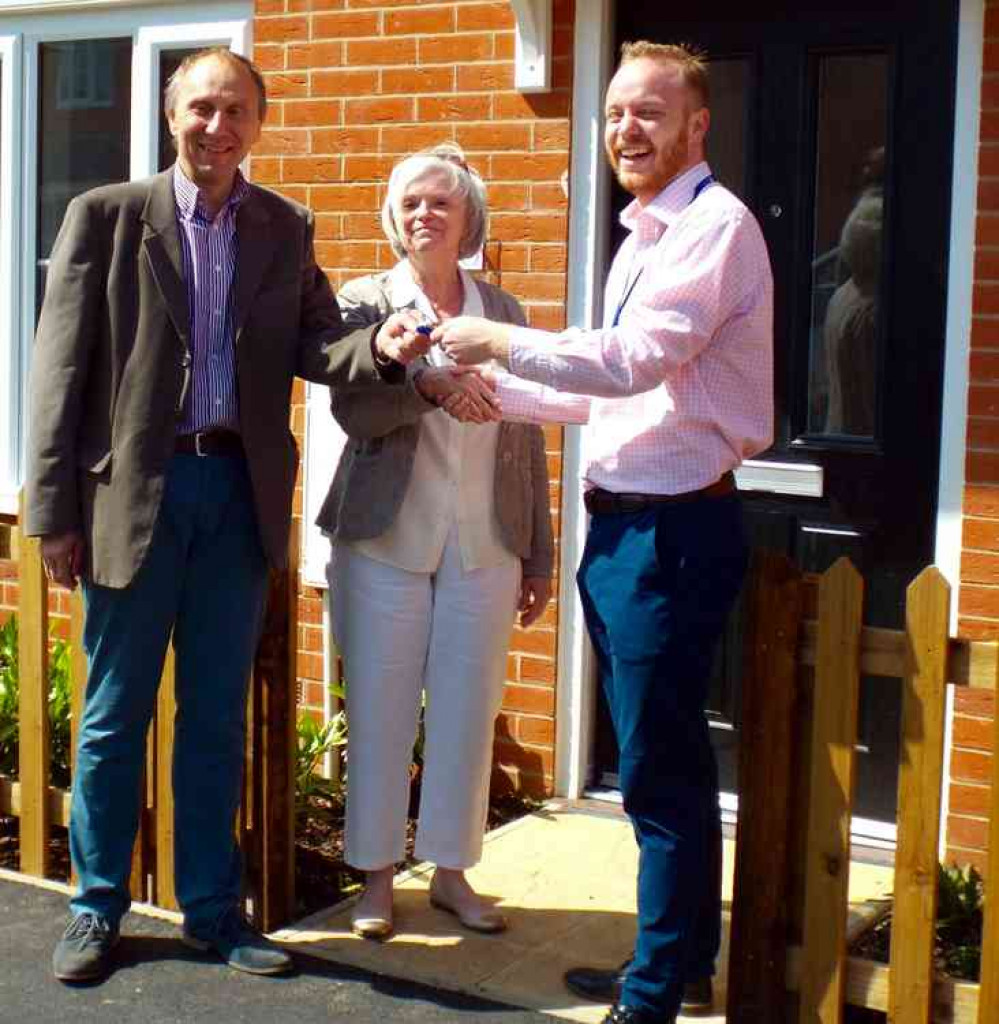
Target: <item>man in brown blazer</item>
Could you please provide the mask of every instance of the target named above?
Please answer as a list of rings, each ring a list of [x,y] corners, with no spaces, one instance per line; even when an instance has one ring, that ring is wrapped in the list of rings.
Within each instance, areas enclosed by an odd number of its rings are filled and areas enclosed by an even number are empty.
[[[54,974],[67,982],[104,977],[129,903],[128,877],[139,807],[139,786],[145,739],[168,641],[175,644],[177,704],[174,769],[177,896],[185,915],[184,941],[216,952],[235,969],[272,975],[289,969],[289,957],[249,927],[239,912],[240,861],[233,828],[241,787],[246,686],[263,610],[268,565],[285,565],[297,454],[289,426],[291,388],[295,375],[337,386],[390,386],[391,358],[405,342],[403,326],[390,320],[377,331],[348,332],[313,252],[313,219],[303,207],[245,181],[238,167],[259,136],[266,105],[264,82],[251,63],[221,48],[189,56],[167,86],[165,107],[179,156],[173,169],[147,180],[98,188],[71,201],[55,247],[33,355],[25,532],[42,538],[42,557],[51,580],[69,586],[82,582],[89,675],[74,775],[70,843],[80,888],[71,903],[73,917],[53,956]]]

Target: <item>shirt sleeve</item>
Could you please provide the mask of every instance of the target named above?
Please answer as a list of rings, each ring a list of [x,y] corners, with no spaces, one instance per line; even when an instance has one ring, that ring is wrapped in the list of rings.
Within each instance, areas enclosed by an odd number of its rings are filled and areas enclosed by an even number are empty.
[[[642,276],[616,327],[585,331],[574,328],[558,334],[519,328],[511,333],[509,366],[513,374],[561,391],[605,397],[620,397],[649,391],[669,380],[708,345],[720,325],[741,310],[750,308],[765,291],[769,263],[763,238],[755,219],[742,210],[713,221],[675,229],[684,233],[668,246],[656,247],[646,261]]]
[[[590,397],[558,391],[535,382],[522,379],[501,370],[493,370],[497,392],[503,419],[508,420],[535,423],[583,424],[588,422],[591,402]]]

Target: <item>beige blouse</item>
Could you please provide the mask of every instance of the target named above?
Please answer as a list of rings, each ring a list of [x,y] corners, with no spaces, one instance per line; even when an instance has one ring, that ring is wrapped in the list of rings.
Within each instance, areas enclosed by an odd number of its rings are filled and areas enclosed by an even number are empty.
[[[413,467],[399,513],[385,532],[376,537],[349,542],[354,549],[375,560],[412,572],[432,572],[438,567],[449,532],[455,528],[464,571],[508,565],[519,560],[503,542],[495,509],[494,484],[499,424],[462,424],[438,409],[422,417]],[[435,318],[429,302],[415,282],[408,261],[402,261],[390,273],[391,304],[395,309],[414,307],[432,322]],[[459,268],[464,292],[462,315],[484,316],[482,298],[472,277]],[[432,365],[447,365],[452,362],[436,345],[427,356]]]

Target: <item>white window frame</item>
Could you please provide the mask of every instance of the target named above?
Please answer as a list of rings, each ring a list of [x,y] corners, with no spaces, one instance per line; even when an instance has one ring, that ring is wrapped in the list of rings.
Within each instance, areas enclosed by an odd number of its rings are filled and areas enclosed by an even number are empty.
[[[4,411],[0,415],[0,513],[15,514],[17,510],[17,488],[19,457],[21,446],[20,416],[21,400],[19,384],[22,378],[21,368],[24,354],[18,341],[20,283],[17,247],[20,234],[19,224],[20,166],[16,158],[20,148],[21,118],[21,46],[18,36],[0,34],[0,407]]]
[[[2,75],[3,135],[0,139],[0,168],[4,171],[0,188],[0,513],[16,514],[18,493],[24,474],[28,370],[34,325],[37,252],[37,115],[39,95],[38,57],[40,44],[94,38],[132,38],[132,59],[129,176],[134,181],[157,171],[159,116],[159,54],[164,48],[222,45],[247,56],[252,46],[253,0],[207,0],[194,11],[190,3],[146,3],[139,0],[59,0],[40,3],[0,0],[0,71]]]

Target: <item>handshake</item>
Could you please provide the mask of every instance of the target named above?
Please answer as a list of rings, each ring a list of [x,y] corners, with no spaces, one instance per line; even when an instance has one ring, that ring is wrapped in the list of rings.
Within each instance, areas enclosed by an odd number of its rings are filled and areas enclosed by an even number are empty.
[[[421,396],[461,422],[483,423],[497,421],[502,418],[499,400],[495,394],[496,380],[493,369],[479,364],[492,360],[505,363],[508,350],[508,327],[504,324],[476,317],[458,317],[433,327],[419,322],[417,313],[393,313],[376,334],[375,345],[379,359],[408,365],[427,354],[434,344],[438,344],[455,365],[442,366],[422,365],[416,367],[412,379]]]

